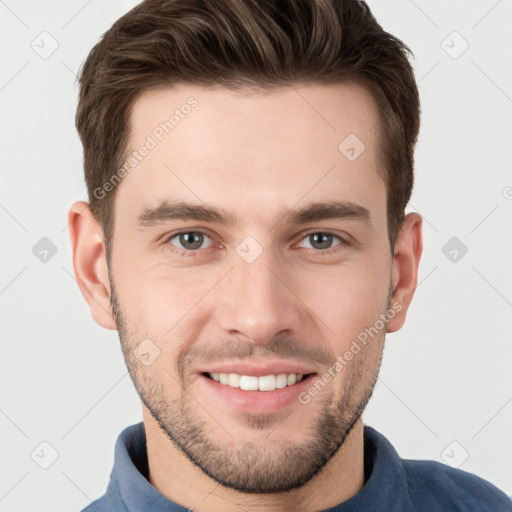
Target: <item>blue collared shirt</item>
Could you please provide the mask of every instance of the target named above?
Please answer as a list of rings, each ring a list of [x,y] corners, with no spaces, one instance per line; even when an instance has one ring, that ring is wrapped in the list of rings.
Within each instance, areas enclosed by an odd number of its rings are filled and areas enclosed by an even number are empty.
[[[512,502],[503,492],[488,482],[470,473],[444,465],[439,462],[401,459],[392,445],[384,436],[369,426],[364,426],[364,442],[366,483],[358,494],[337,506],[330,508],[327,512],[435,512],[439,511],[478,512],[512,512]],[[120,434],[115,447],[115,460],[106,494],[86,507],[82,512],[188,512],[189,508],[176,504],[161,494],[148,482],[148,468],[145,431],[142,422],[127,428]]]

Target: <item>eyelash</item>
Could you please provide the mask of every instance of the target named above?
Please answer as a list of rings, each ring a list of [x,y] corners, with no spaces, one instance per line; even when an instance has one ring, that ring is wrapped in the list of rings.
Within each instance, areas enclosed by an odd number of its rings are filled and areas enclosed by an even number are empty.
[[[205,249],[198,249],[192,250],[180,249],[170,243],[170,241],[181,234],[202,234],[213,240],[213,237],[208,232],[200,230],[182,230],[165,237],[163,244],[168,248],[170,248],[171,252],[179,254],[186,257],[198,257],[202,252],[212,248],[213,245]],[[299,242],[299,243],[308,237],[314,234],[332,235],[334,237],[339,239],[340,243],[326,249],[309,249],[316,253],[324,255],[334,252],[341,246],[349,246],[350,244],[342,237],[337,233],[326,230],[313,230],[303,235]]]

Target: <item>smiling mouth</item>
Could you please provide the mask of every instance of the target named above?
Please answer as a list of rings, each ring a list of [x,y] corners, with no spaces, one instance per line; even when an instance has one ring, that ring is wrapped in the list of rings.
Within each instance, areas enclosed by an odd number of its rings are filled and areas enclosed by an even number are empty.
[[[201,375],[216,381],[222,385],[247,391],[272,391],[295,385],[313,374],[301,374],[289,373],[273,374],[262,376],[243,375],[236,373],[228,373],[206,372]]]

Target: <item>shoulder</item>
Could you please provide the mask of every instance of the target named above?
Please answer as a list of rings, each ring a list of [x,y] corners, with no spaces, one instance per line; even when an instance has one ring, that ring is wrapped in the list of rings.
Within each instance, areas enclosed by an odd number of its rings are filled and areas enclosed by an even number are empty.
[[[119,496],[117,496],[110,494],[106,494],[91,503],[84,509],[80,512],[128,512],[128,510],[123,503]]]
[[[512,512],[512,501],[500,490],[489,482],[475,475],[459,469],[455,469],[439,462],[424,460],[411,460],[403,459],[403,463],[411,496],[414,502],[414,495],[420,501],[433,507],[443,507],[442,510],[447,510],[489,512]]]
[[[488,512],[512,512],[512,500],[504,493],[489,482],[471,473],[431,460],[413,460],[401,458],[391,443],[385,436],[369,426],[365,426],[365,459],[371,471],[368,481],[365,485],[371,493],[384,494],[397,506],[392,510],[423,511]]]
[[[116,480],[111,478],[105,494],[93,501],[80,512],[128,512],[128,510],[124,503],[119,491],[118,485]]]

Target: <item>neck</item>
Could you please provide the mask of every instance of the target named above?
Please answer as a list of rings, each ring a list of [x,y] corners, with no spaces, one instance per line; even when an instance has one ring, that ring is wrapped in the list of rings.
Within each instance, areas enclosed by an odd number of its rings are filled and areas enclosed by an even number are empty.
[[[363,425],[361,417],[353,428],[336,454],[320,472],[302,487],[286,492],[270,494],[260,494],[244,493],[221,486],[196,467],[168,438],[144,406],[143,415],[146,434],[149,471],[149,481],[163,496],[176,503],[199,512],[235,512],[241,509],[248,512],[253,510],[314,512],[335,506],[349,499],[359,492],[364,484],[364,454]]]

